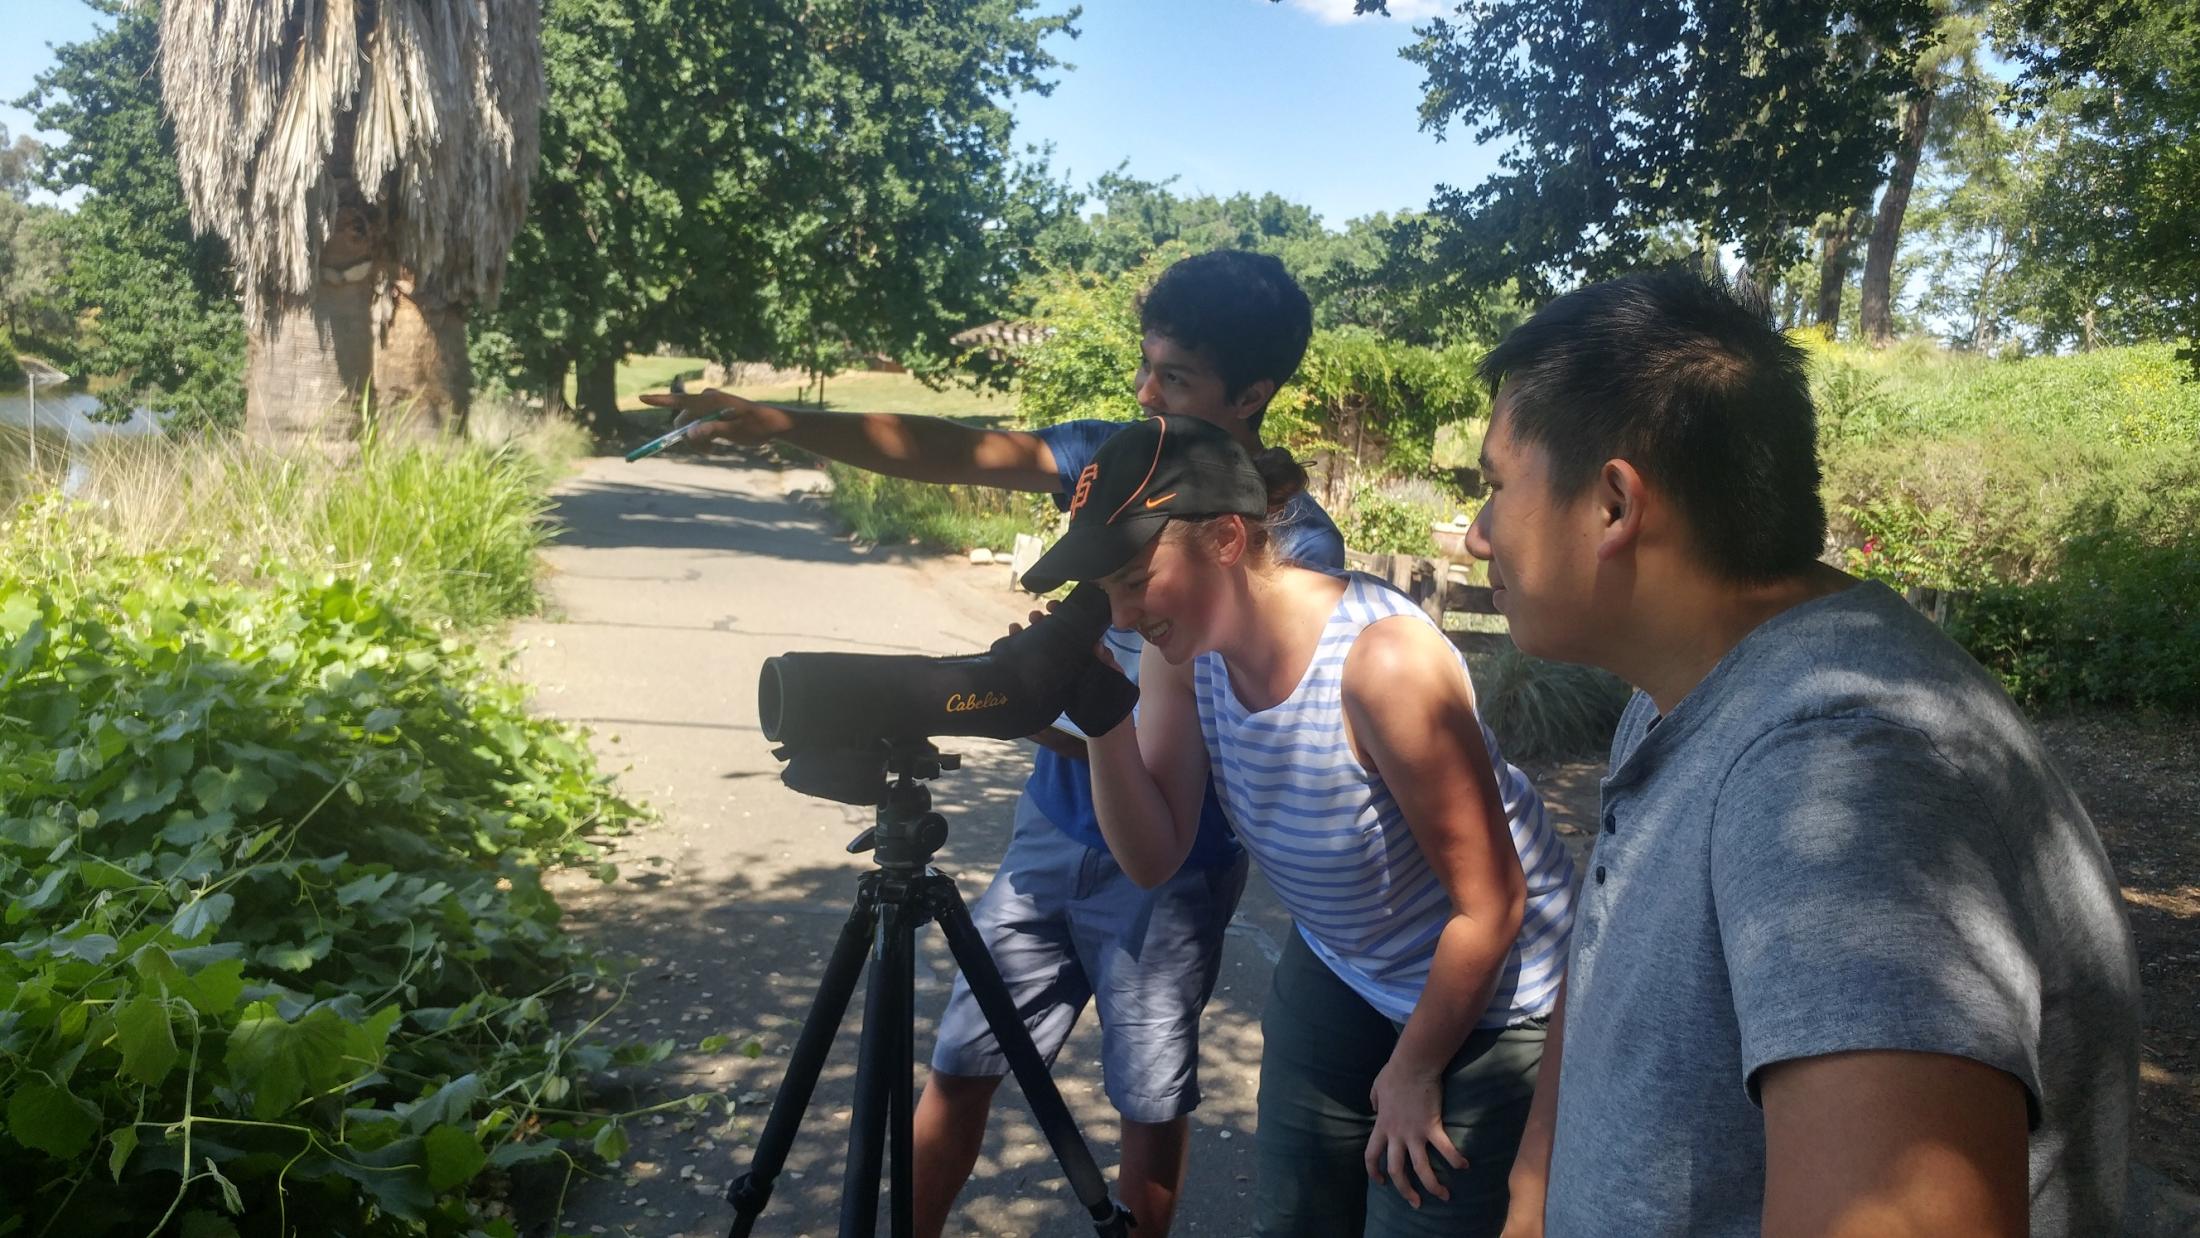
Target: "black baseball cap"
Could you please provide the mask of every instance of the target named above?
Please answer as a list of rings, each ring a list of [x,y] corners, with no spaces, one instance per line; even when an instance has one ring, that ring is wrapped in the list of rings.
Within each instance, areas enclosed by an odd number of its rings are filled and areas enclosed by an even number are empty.
[[[1268,490],[1253,462],[1242,447],[1217,425],[1187,416],[1162,414],[1128,425],[1105,442],[1076,480],[1070,506],[1071,522],[1067,531],[1021,578],[1026,589],[1045,594],[1070,581],[1091,581],[1111,574],[1131,562],[1171,519],[1194,519],[1234,514],[1259,520],[1268,512]]]

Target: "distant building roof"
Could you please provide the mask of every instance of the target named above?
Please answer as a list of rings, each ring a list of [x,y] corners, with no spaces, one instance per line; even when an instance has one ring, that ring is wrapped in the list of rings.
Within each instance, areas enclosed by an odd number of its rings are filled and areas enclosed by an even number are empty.
[[[996,320],[966,330],[951,337],[950,343],[959,348],[970,349],[974,348],[1011,349],[1039,343],[1055,333],[1055,328],[1039,323]]]

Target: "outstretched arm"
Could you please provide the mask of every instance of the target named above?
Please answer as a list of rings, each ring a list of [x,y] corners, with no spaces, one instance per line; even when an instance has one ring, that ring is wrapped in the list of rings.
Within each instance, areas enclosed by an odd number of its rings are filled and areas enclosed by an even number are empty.
[[[679,423],[703,423],[689,438],[754,444],[774,439],[868,471],[925,482],[982,485],[1048,494],[1062,488],[1053,453],[1041,437],[1022,431],[983,429],[936,417],[881,413],[828,413],[790,409],[757,403],[715,388],[697,393],[648,393],[641,398],[651,406],[677,409]]]
[[[1424,857],[1449,898],[1449,916],[1437,940],[1428,981],[1370,1095],[1378,1116],[1365,1156],[1371,1177],[1392,1182],[1408,1202],[1418,1206],[1415,1179],[1440,1198],[1449,1196],[1430,1165],[1430,1148],[1456,1168],[1466,1164],[1442,1126],[1442,1077],[1445,1067],[1480,1019],[1498,982],[1524,916],[1526,883],[1465,675],[1446,638],[1433,627],[1408,616],[1374,622],[1356,639],[1343,671],[1344,706],[1355,747],[1391,792]]]

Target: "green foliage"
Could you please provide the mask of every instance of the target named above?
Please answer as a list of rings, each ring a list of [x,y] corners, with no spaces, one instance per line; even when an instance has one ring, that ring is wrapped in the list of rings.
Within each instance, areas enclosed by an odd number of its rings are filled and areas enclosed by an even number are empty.
[[[1859,0],[1831,6],[1779,4],[1614,6],[1573,1],[1500,0],[1459,6],[1456,19],[1432,18],[1404,54],[1427,72],[1421,125],[1434,131],[1466,119],[1477,141],[1505,140],[1500,172],[1472,190],[1441,189],[1431,212],[1444,218],[1439,264],[1472,287],[1493,287],[1516,277],[1539,297],[1582,277],[1599,278],[1644,263],[1663,228],[1676,226],[1703,237],[1702,251],[1733,242],[1752,266],[1780,268],[1799,255],[1797,237],[1816,217],[1865,202],[1879,181],[1884,157],[1895,146],[1888,99],[1905,87],[1934,24],[1927,0]]]
[[[831,506],[859,538],[876,543],[914,542],[937,549],[960,553],[978,547],[1006,551],[1019,533],[1044,533],[1054,526],[1054,507],[1045,495],[1004,491],[988,487],[936,485],[888,477],[836,463],[827,467],[834,484]]]
[[[307,526],[308,536],[321,536],[344,562],[380,565],[422,605],[462,626],[530,613],[536,608],[536,551],[548,537],[549,481],[543,462],[514,446],[449,448],[435,444],[410,443],[379,448],[360,468],[349,470],[327,490]]]
[[[226,253],[217,241],[196,235],[183,200],[172,136],[160,103],[156,6],[86,0],[114,23],[87,41],[55,48],[55,62],[20,105],[34,109],[40,127],[62,133],[63,141],[46,152],[42,182],[54,192],[84,191],[83,200],[61,230],[68,263],[59,288],[70,313],[90,322],[74,368],[116,382],[102,392],[102,405],[117,416],[142,403],[178,429],[233,424],[242,418],[244,341],[241,311],[231,290]]]
[[[10,141],[6,127],[0,124],[0,354],[25,346],[47,355],[67,357],[74,325],[58,291],[64,266],[64,213],[56,207],[30,204],[27,199],[44,153],[42,145],[26,137]],[[7,384],[14,363],[11,355],[0,355],[0,381]],[[16,343],[3,343],[12,335]]]
[[[855,0],[825,0],[793,10],[729,0],[550,0],[542,32],[548,93],[530,223],[517,242],[502,304],[491,323],[511,351],[502,365],[545,387],[577,362],[586,374],[667,341],[707,356],[828,370],[841,358],[879,350],[918,366],[944,362],[952,334],[998,314],[1028,238],[1061,208],[1059,186],[1012,158],[1010,96],[1041,89],[1055,61],[1043,46],[1070,18],[1030,16],[1030,0],[966,0],[939,6],[879,6]],[[593,412],[607,396],[584,383]]]
[[[2068,538],[2055,575],[2027,586],[1993,582],[1955,611],[1950,630],[2022,700],[2038,706],[2130,705],[2200,712],[2200,539],[2192,534],[2200,514],[2200,477],[2187,472],[2182,485],[2165,489],[2158,500],[2128,514],[2107,503],[2080,512],[2068,523]]]
[[[2055,139],[2025,200],[2030,241],[2053,277],[2042,281],[2042,298],[2060,337],[2092,343],[2092,331],[2101,316],[2127,319],[2140,339],[2184,338],[2183,356],[2200,379],[2200,247],[2200,17],[2189,3],[2147,0],[2105,5],[2078,0],[2009,0],[1998,12],[2000,41],[2025,70],[2019,89],[2023,124],[2044,120]]]
[[[1317,328],[1362,327],[1402,343],[1432,346],[1496,338],[1526,315],[1510,284],[1481,289],[1456,285],[1436,262],[1428,216],[1412,213],[1361,217],[1332,230],[1309,208],[1273,194],[1177,197],[1164,182],[1139,181],[1119,169],[1102,176],[1083,196],[1101,208],[1089,217],[1066,215],[1049,225],[1032,243],[1032,258],[1038,270],[1056,276],[1025,285],[1024,296],[1045,301],[1048,283],[1079,275],[1100,282],[1143,271],[1138,287],[1147,286],[1166,264],[1156,259],[1230,248],[1273,254],[1309,294]],[[1021,311],[1028,317],[1049,316],[1033,305]]]
[[[1056,221],[1033,241],[1033,257],[1042,269],[1076,271],[1104,277],[1118,276],[1148,264],[1157,251],[1167,248],[1193,254],[1216,249],[1254,250],[1284,257],[1295,249],[1320,246],[1331,236],[1311,208],[1269,193],[1256,196],[1242,193],[1223,198],[1205,194],[1182,198],[1168,188],[1175,178],[1157,182],[1138,179],[1120,167],[1099,177],[1081,196],[1100,208],[1088,218],[1070,215]]]
[[[80,509],[50,499],[16,512],[0,540],[0,886],[13,939],[0,955],[0,1090],[9,1096],[0,1152],[13,1217],[31,1233],[241,1232],[482,1233],[461,1191],[481,1173],[555,1156],[616,1129],[615,1120],[582,1111],[578,1083],[613,1060],[613,1047],[549,1024],[547,1001],[596,981],[595,969],[557,929],[558,909],[539,880],[544,867],[593,857],[586,833],[633,817],[573,734],[527,715],[521,688],[479,652],[408,614],[398,590],[369,576],[303,573],[264,563],[259,583],[238,583],[204,551],[133,556]]]
[[[1880,352],[1816,345],[1812,384],[1820,404],[1826,500],[1841,558],[1850,570],[1897,585],[1957,590],[1972,599],[1956,609],[1951,630],[2023,700],[2040,705],[2137,703],[2187,709],[2200,705],[2200,599],[2194,596],[2194,556],[2200,553],[2200,477],[2191,464],[2200,437],[2200,385],[2181,381],[2182,366],[2166,344],[2004,362],[1910,345]]]
[[[1138,414],[1132,384],[1141,359],[1137,298],[1172,263],[1190,252],[1172,244],[1154,250],[1142,264],[1115,275],[1059,271],[1034,280],[1030,288],[1033,317],[1054,332],[1025,352],[1019,376],[1019,406],[1031,425],[1044,426],[1081,418],[1124,419]]]
[[[0,387],[8,387],[24,382],[25,374],[16,358],[16,346],[12,335],[5,326],[0,326]]]
[[[1378,474],[1422,472],[1430,466],[1436,433],[1442,425],[1481,418],[1487,411],[1487,397],[1474,371],[1481,349],[1461,345],[1439,351],[1388,341],[1360,328],[1315,332],[1297,377],[1274,397],[1263,430],[1265,440],[1289,447],[1300,456],[1341,453],[1355,463],[1348,472],[1371,466]]]
[[[1348,512],[1339,524],[1344,543],[1352,549],[1372,553],[1391,553],[1434,557],[1438,552],[1430,526],[1434,514],[1430,509],[1395,498],[1378,490],[1371,490],[1355,496]]]

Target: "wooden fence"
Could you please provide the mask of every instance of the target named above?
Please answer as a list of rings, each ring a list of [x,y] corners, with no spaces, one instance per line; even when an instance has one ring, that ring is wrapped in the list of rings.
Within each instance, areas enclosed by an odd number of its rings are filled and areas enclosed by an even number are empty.
[[[1441,624],[1444,612],[1497,615],[1490,586],[1468,583],[1469,564],[1461,560],[1397,554],[1375,554],[1346,550],[1346,567],[1383,578],[1413,599],[1420,608]]]

